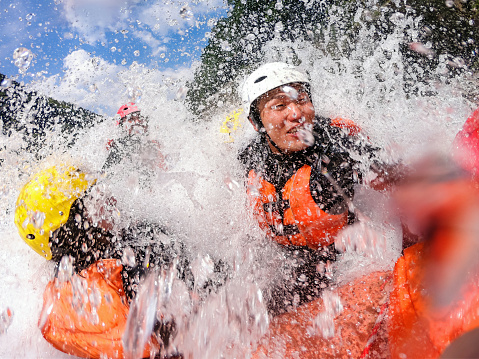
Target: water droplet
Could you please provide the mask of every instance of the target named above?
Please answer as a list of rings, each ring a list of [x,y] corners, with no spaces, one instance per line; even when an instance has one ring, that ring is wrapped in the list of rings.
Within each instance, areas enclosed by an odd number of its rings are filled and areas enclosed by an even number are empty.
[[[467,65],[466,64],[465,60],[460,57],[455,57],[453,60],[448,62],[449,65],[458,68],[463,68]]]
[[[132,102],[136,102],[139,101],[142,95],[142,90],[139,88],[128,87],[128,95]]]
[[[275,9],[278,10],[282,10],[283,8],[283,3],[280,1],[278,1],[275,5]]]
[[[89,296],[89,299],[91,306],[96,308],[101,304],[102,296],[100,290],[95,286],[93,286],[92,290]]]
[[[217,19],[215,18],[210,18],[209,20],[208,18],[207,25],[210,28],[214,27],[217,23]]]
[[[180,16],[185,19],[187,20],[191,20],[193,17],[194,16],[192,11],[191,10],[188,5],[184,5],[181,9],[180,12]]]
[[[239,183],[233,179],[229,176],[226,176],[224,179],[224,183],[225,183],[227,188],[230,193],[233,193],[235,189],[239,188]]]
[[[128,247],[124,249],[122,256],[122,264],[123,264],[130,267],[135,267],[136,265],[136,259],[135,254],[132,248]]]
[[[71,256],[64,256],[61,260],[58,268],[58,272],[57,277],[60,283],[62,283],[70,280],[73,274],[73,260]]]
[[[434,57],[435,53],[435,51],[430,48],[419,42],[412,42],[414,43],[409,43],[409,48],[414,51],[429,58],[430,58]]]
[[[221,42],[221,49],[224,51],[231,51],[232,49],[229,43],[227,42],[229,41],[224,40],[222,41]]]
[[[202,257],[197,258],[192,265],[192,271],[195,279],[195,283],[200,287],[204,285],[214,270],[214,263],[212,259],[207,255]]]
[[[0,315],[0,334],[5,334],[7,330],[12,323],[13,319],[13,311],[8,307],[4,309]]]
[[[0,86],[3,88],[7,88],[11,86],[12,85],[12,81],[10,79],[6,78],[3,78],[5,79],[1,82]]]
[[[92,93],[98,93],[99,91],[97,86],[95,85],[97,84],[92,84],[91,86],[90,84],[89,91]]]
[[[251,196],[255,197],[260,196],[260,193],[258,187],[254,185],[248,185],[247,188],[248,191]]]
[[[26,15],[26,20],[31,21],[35,15],[34,13],[31,13]]]
[[[308,146],[310,146],[314,144],[315,143],[315,139],[313,134],[310,128],[309,129],[307,125],[303,126],[298,130],[298,136],[301,142],[302,142]]]
[[[274,31],[276,32],[280,32],[284,30],[284,24],[283,26],[282,22],[277,22],[275,25]]]
[[[39,211],[35,211],[32,215],[30,220],[30,224],[31,222],[35,228],[41,228],[43,225],[46,217],[45,213]]]
[[[176,93],[176,99],[182,101],[186,98],[186,96],[188,89],[185,87],[183,86],[179,88]]]
[[[445,4],[447,7],[452,8],[454,5],[454,0],[446,0],[445,3]]]
[[[142,282],[135,298],[131,303],[127,321],[123,336],[123,346],[126,357],[136,358],[141,356],[145,344],[149,339],[156,319],[156,315],[158,299],[158,291],[157,289],[159,281],[155,272],[152,270]]]
[[[397,25],[401,25],[404,22],[405,16],[404,14],[397,12],[398,13],[394,13],[390,18],[390,20],[393,24]]]
[[[22,47],[15,49],[13,53],[13,58],[15,66],[16,66],[22,71],[27,70],[30,65],[33,58],[33,54],[32,53],[29,49]]]
[[[283,86],[282,88],[283,92],[287,94],[291,99],[295,100],[297,99],[299,95],[298,91],[294,88],[290,86]]]

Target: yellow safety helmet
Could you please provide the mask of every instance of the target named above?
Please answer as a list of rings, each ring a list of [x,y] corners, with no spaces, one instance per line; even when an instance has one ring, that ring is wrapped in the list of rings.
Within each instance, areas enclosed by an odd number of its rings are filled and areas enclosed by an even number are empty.
[[[220,133],[225,133],[229,135],[228,140],[225,142],[234,142],[234,138],[233,138],[232,134],[241,128],[244,119],[241,116],[244,112],[243,108],[239,108],[230,112],[226,117],[222,124],[220,128]]]
[[[14,221],[23,240],[39,254],[49,260],[53,257],[49,243],[51,234],[67,222],[73,202],[82,196],[89,187],[95,183],[95,179],[87,179],[87,176],[76,168],[68,165],[62,165],[48,168],[35,175],[22,189],[16,202],[15,217]]]

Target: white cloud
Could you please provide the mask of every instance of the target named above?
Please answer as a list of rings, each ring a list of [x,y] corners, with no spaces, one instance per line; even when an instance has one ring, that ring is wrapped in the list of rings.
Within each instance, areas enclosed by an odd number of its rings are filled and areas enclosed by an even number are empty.
[[[156,56],[157,54],[161,52],[165,52],[167,49],[167,47],[163,45],[165,43],[161,41],[154,37],[152,33],[147,31],[135,31],[132,35],[139,39],[144,43],[149,46],[152,54],[152,56]]]
[[[175,97],[177,91],[181,90],[186,80],[191,80],[193,76],[193,69],[185,67],[161,71],[141,65],[135,63],[129,67],[125,67],[110,63],[99,57],[95,57],[83,50],[78,50],[68,55],[64,60],[64,73],[61,77],[57,75],[46,78],[31,84],[34,89],[47,96],[63,101],[69,102],[105,115],[113,116],[120,105],[129,101],[153,103],[161,98],[166,101]]]
[[[143,3],[138,0],[127,0],[123,1],[113,0],[64,0],[63,4],[64,16],[74,30],[87,41],[93,44],[98,41],[104,41],[106,31],[125,30],[135,33],[142,24],[146,24],[156,35],[165,36],[169,32],[188,28],[194,25],[199,16],[214,13],[226,3],[222,0],[205,0],[190,4],[180,1],[163,0],[153,4]],[[129,25],[138,21],[133,29]],[[134,35],[139,38],[146,35]]]
[[[129,16],[129,8],[138,2],[138,0],[128,0],[124,1],[112,0],[64,0],[63,5],[64,15],[70,26],[89,42],[94,43],[105,39],[105,31],[115,29],[121,26]]]

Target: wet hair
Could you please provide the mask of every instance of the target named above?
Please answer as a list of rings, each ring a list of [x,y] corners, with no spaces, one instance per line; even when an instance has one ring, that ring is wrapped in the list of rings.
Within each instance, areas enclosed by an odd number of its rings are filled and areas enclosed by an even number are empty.
[[[264,127],[261,118],[260,113],[258,107],[258,103],[261,96],[260,97],[252,102],[250,109],[250,117],[251,121],[255,124],[258,129],[259,130]]]

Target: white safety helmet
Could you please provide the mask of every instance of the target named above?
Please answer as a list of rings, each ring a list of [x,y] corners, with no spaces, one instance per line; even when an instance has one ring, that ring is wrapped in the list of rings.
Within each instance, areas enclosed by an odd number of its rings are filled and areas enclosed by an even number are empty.
[[[251,106],[260,96],[271,90],[283,85],[294,83],[304,83],[309,87],[310,83],[308,77],[303,73],[297,70],[295,66],[280,62],[272,62],[261,66],[247,77],[243,85],[242,92],[242,97],[247,116],[256,122],[261,120],[253,118]],[[261,127],[261,123],[257,124]]]

